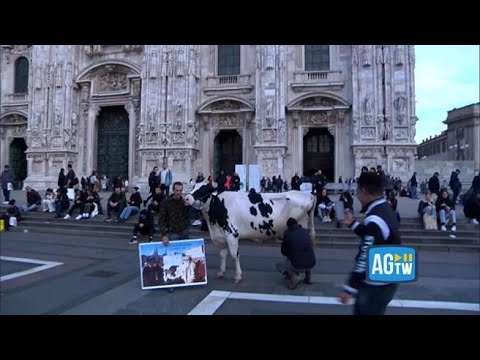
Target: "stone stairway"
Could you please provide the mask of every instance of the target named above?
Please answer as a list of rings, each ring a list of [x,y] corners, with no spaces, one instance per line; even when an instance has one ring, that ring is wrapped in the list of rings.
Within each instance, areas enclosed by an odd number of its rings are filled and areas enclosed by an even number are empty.
[[[65,236],[81,234],[88,237],[107,238],[128,242],[131,236],[134,224],[137,219],[136,215],[132,217],[125,223],[104,223],[105,216],[100,215],[93,219],[83,220],[65,219],[54,219],[53,213],[33,212],[25,214],[24,218],[16,228],[10,228],[15,232],[45,233],[65,234]],[[449,231],[444,232],[431,230],[424,230],[418,218],[403,218],[400,227],[403,244],[421,249],[448,251],[480,251],[480,227],[467,223],[466,219],[459,220],[456,233]],[[355,248],[359,242],[359,238],[349,229],[342,226],[338,228],[334,222],[325,224],[317,219],[315,221],[317,247],[332,247]],[[191,237],[203,238],[208,242],[210,240],[208,231],[201,231],[199,227],[191,226]],[[278,246],[282,241],[263,242],[262,246]],[[253,241],[243,241],[242,245],[260,244]],[[146,241],[147,237],[138,237],[142,241]],[[155,236],[155,241],[159,240],[158,232]],[[456,238],[450,237],[454,234]]]

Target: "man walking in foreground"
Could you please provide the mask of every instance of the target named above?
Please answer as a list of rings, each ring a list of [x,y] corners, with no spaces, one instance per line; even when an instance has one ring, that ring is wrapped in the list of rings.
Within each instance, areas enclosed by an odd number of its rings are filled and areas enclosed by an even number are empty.
[[[346,305],[351,298],[355,296],[354,315],[383,315],[388,304],[392,300],[399,284],[393,283],[371,282],[366,278],[367,262],[367,253],[369,248],[374,245],[383,245],[388,246],[400,244],[399,225],[395,212],[388,205],[383,197],[384,183],[382,176],[375,173],[362,173],[358,180],[357,196],[362,205],[362,210],[365,214],[365,218],[361,223],[354,221],[352,212],[348,208],[345,212],[344,224],[350,227],[361,239],[358,252],[355,258],[355,264],[347,283],[340,295],[340,302]]]

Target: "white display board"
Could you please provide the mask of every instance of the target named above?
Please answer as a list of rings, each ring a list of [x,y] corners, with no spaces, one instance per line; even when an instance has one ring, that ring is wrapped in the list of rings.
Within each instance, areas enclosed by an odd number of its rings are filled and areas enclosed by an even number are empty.
[[[239,175],[240,181],[240,187],[239,191],[244,192],[246,191],[246,186],[247,176],[246,171],[247,173],[247,167],[246,165],[238,164],[236,165],[235,166],[235,172]]]
[[[253,188],[257,191],[256,192],[260,193],[260,189],[261,171],[260,165],[249,165],[248,168],[248,187],[247,191]]]

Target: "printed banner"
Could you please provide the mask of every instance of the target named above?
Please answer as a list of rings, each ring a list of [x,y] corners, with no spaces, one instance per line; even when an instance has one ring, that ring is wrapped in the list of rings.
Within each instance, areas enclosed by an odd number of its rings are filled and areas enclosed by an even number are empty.
[[[207,272],[205,250],[204,239],[193,239],[189,240],[178,240],[170,241],[168,246],[164,246],[162,242],[157,242],[143,243],[139,244],[139,252],[141,283],[142,289],[151,289],[189,286],[207,284]]]

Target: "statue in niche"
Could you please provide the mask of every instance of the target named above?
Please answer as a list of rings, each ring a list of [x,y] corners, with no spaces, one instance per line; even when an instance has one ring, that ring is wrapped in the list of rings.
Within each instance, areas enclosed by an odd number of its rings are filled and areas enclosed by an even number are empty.
[[[176,76],[178,77],[182,77],[184,74],[184,66],[185,68],[184,59],[184,51],[181,49],[180,48],[177,52],[176,71]]]
[[[399,66],[402,65],[403,65],[403,45],[397,45],[395,49],[395,56],[394,54],[395,60],[395,65]]]
[[[151,105],[148,111],[147,130],[148,131],[154,131],[156,126],[155,126],[157,119],[157,114],[156,107],[152,105]]]
[[[182,128],[183,118],[183,105],[179,102],[177,102],[176,107],[175,126],[176,129],[179,130]]]
[[[365,45],[363,46],[362,59],[362,64],[364,67],[368,67],[371,66],[371,56],[372,58],[371,51],[371,46],[369,45]]]
[[[268,99],[266,105],[265,118],[266,116],[266,123],[268,127],[272,127],[274,122],[274,103],[273,99]]]
[[[158,56],[156,52],[152,52],[150,55],[149,70],[149,75],[150,79],[156,79],[157,77],[158,60]]]

